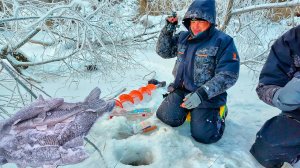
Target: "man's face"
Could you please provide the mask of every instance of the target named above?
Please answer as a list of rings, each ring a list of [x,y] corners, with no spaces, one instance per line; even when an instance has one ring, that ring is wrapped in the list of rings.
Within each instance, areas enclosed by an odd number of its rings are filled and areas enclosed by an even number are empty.
[[[211,24],[207,21],[203,20],[191,20],[190,25],[191,31],[192,31],[194,35],[196,35],[202,32],[203,32],[209,28]]]

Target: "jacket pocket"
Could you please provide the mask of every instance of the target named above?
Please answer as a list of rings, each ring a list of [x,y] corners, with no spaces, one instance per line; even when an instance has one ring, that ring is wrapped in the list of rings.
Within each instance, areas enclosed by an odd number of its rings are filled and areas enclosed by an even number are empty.
[[[181,63],[182,61],[183,63],[183,56],[185,52],[186,47],[185,46],[181,46],[181,44],[178,49],[177,55],[177,59],[175,63],[174,68],[173,67],[172,73],[174,77],[175,79],[176,77],[179,66]]]
[[[208,47],[210,48],[206,48],[198,49],[195,54],[194,67],[194,84],[199,87],[206,83],[208,81],[215,75],[216,61],[216,54],[218,50],[218,47]]]

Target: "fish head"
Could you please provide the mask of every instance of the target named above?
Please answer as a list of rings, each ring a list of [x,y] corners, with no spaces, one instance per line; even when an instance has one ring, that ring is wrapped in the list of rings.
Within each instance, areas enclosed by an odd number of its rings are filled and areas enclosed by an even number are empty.
[[[101,99],[91,102],[88,103],[88,109],[85,111],[89,112],[93,112],[102,114],[103,113],[112,111],[112,109],[113,109],[115,105],[115,101],[105,101],[102,99]]]
[[[106,102],[102,103],[102,106],[96,110],[96,112],[101,113],[107,112],[111,112],[115,106],[115,101],[111,100],[109,101],[104,101]]]

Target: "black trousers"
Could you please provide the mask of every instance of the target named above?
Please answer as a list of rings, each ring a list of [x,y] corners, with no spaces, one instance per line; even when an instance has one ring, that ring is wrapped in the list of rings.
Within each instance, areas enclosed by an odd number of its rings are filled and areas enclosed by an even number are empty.
[[[266,167],[271,168],[281,167],[284,162],[287,162],[292,164],[296,163],[299,159],[300,155],[300,111],[298,110],[296,111],[288,112],[284,112],[279,115],[272,118],[266,122],[258,133],[257,132],[256,140],[252,147],[250,151],[252,154],[260,164]]]
[[[183,101],[184,97],[189,93],[183,90],[178,89],[169,94],[164,100],[158,109],[156,113],[157,117],[164,123],[173,127],[177,127],[181,125],[185,122],[187,115],[189,111],[191,112],[191,134],[194,139],[199,142],[207,144],[217,142],[222,137],[225,127],[225,120],[220,118],[219,114],[220,108],[196,108],[191,110],[188,110],[181,107],[180,106]]]

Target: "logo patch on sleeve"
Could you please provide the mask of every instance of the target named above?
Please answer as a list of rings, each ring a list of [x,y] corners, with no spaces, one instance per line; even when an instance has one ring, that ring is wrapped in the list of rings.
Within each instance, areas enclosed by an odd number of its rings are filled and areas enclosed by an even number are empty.
[[[237,53],[234,52],[233,55],[233,60],[238,60],[237,57]]]

